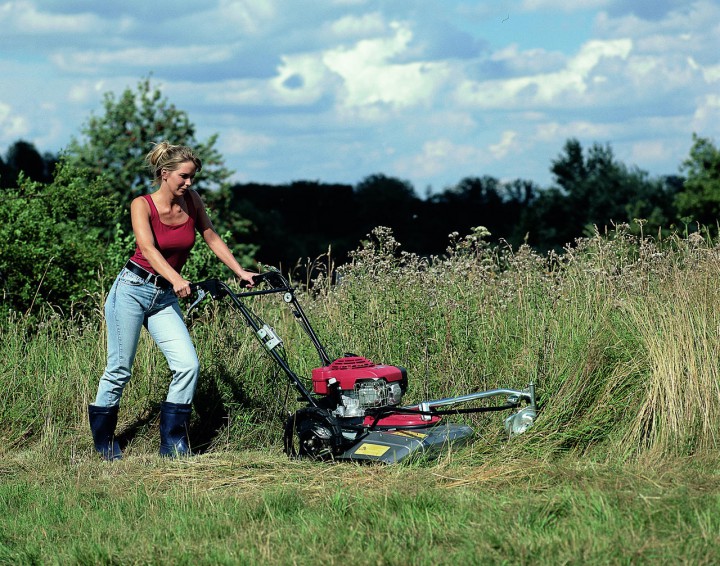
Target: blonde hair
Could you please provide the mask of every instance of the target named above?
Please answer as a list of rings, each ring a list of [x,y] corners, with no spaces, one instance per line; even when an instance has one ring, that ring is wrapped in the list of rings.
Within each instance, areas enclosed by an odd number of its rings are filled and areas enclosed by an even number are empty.
[[[178,145],[172,145],[166,140],[156,144],[154,148],[145,156],[145,161],[153,176],[153,184],[159,185],[161,181],[163,169],[170,171],[176,170],[181,164],[190,161],[195,165],[197,173],[202,169],[202,162],[194,153],[192,149],[186,146]]]

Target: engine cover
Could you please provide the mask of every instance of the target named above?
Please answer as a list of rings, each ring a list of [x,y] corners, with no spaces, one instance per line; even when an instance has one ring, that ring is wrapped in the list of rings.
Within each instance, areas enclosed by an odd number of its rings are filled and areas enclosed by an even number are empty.
[[[398,383],[404,392],[407,387],[407,373],[404,367],[380,364],[375,364],[369,359],[358,356],[346,356],[335,360],[328,366],[312,369],[313,392],[320,395],[327,395],[330,391],[330,385],[336,383],[342,391],[353,391],[359,381],[368,380],[382,379],[389,383]]]

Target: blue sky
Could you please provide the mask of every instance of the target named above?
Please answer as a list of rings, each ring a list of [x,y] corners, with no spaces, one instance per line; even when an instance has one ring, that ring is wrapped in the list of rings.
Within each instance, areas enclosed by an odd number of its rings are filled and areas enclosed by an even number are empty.
[[[371,174],[382,173],[410,181],[420,195],[454,185],[465,177],[488,175],[504,180],[527,179],[546,187],[553,182],[549,168],[568,138],[578,138],[586,147],[595,142],[610,144],[619,160],[654,175],[675,174],[691,148],[693,133],[716,140],[720,126],[720,2],[713,0],[498,0],[490,2],[451,0],[213,0],[204,2],[128,0],[116,3],[81,0],[0,0],[0,152],[19,139],[33,142],[40,151],[61,151],[93,113],[101,114],[103,93],[119,93],[149,75],[170,101],[188,113],[202,140],[218,132],[218,147],[238,181],[282,183],[303,179],[355,184]]]

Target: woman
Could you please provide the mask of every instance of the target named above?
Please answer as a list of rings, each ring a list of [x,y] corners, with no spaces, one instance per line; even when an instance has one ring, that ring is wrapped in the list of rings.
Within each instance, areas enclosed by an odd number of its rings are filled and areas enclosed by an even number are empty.
[[[105,305],[108,339],[108,362],[100,381],[95,402],[88,407],[90,424],[96,450],[107,460],[119,459],[123,455],[114,436],[121,395],[130,378],[142,326],[145,326],[167,359],[172,375],[166,400],[162,403],[160,417],[161,455],[174,457],[191,453],[186,432],[199,373],[199,362],[177,300],[190,296],[190,282],[182,277],[181,272],[195,240],[195,231],[200,233],[211,250],[240,279],[252,286],[254,273],[244,270],[215,230],[198,195],[190,186],[203,165],[190,148],[161,142],[145,158],[159,188],[154,193],[135,198],[131,205],[131,220],[136,242],[135,252],[119,274],[110,291]]]

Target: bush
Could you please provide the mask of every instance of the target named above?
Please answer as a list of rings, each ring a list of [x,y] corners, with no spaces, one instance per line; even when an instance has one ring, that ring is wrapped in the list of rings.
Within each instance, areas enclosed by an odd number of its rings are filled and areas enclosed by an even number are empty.
[[[27,312],[43,304],[51,304],[65,308],[101,287],[98,278],[108,245],[107,225],[112,226],[118,213],[115,202],[104,193],[105,178],[93,176],[86,170],[78,170],[61,163],[55,175],[54,181],[47,185],[30,181],[21,176],[18,188],[5,190],[0,206],[0,282],[2,293],[0,305],[2,309]]]

